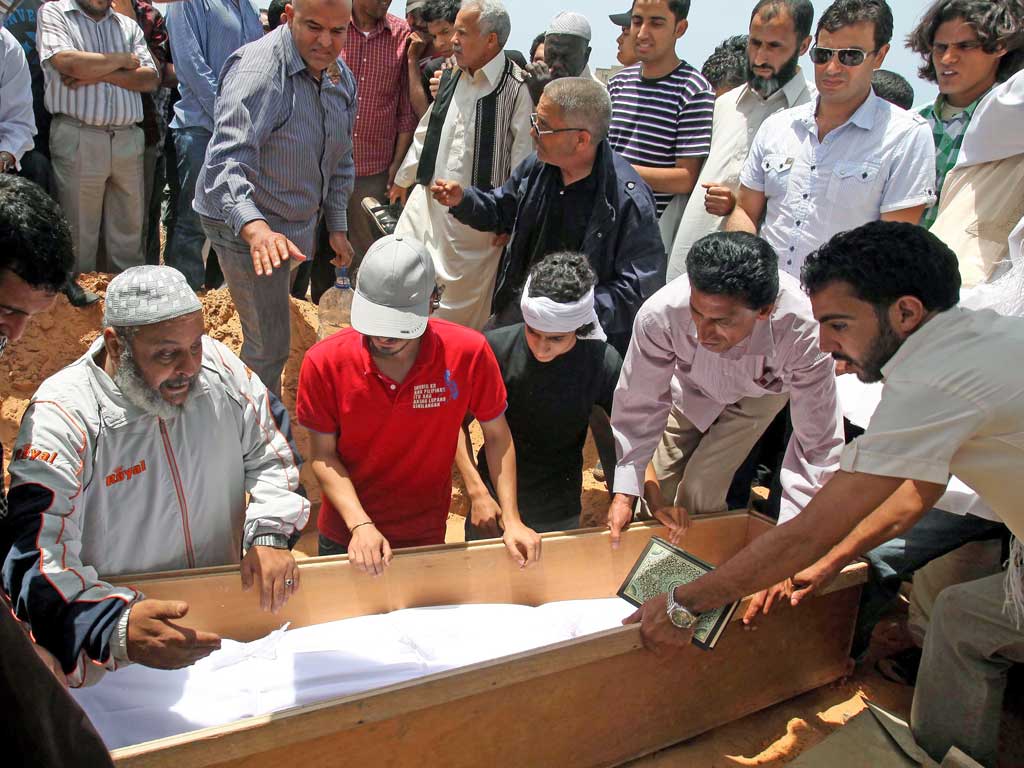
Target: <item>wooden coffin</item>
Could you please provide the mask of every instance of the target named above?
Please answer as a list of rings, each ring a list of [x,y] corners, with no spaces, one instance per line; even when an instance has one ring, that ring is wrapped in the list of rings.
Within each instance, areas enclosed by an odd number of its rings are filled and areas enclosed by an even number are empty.
[[[469,766],[611,766],[642,756],[843,677],[866,565],[850,565],[828,592],[793,609],[784,606],[762,621],[757,632],[745,632],[734,622],[711,653],[691,647],[669,661],[643,650],[637,626],[626,627],[364,693],[117,750],[113,757],[122,768],[280,767],[290,765]],[[445,545],[399,552],[385,575],[375,579],[355,571],[343,556],[301,562],[301,590],[278,616],[259,612],[254,593],[242,593],[236,566],[126,579],[152,598],[186,600],[191,606],[186,622],[239,641],[252,641],[290,621],[296,627],[412,607],[466,603],[511,603],[538,605],[555,601],[613,596],[649,538],[665,530],[650,524],[632,526],[614,552],[603,530],[545,535],[541,565],[523,572],[510,560],[500,542]],[[744,512],[695,519],[682,546],[716,565],[772,526],[770,522]]]

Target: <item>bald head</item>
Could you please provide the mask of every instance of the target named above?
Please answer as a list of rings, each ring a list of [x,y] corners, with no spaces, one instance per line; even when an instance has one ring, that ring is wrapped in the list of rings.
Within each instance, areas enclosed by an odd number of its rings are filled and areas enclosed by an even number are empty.
[[[336,63],[344,44],[352,13],[350,0],[295,0],[285,8],[287,23],[292,33],[293,41],[309,72],[316,77]]]

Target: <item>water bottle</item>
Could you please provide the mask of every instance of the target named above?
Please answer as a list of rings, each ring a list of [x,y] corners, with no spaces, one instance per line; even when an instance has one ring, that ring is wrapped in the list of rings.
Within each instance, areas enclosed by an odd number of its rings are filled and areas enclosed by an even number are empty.
[[[354,293],[348,275],[348,267],[341,267],[336,269],[336,281],[334,286],[326,291],[321,297],[318,306],[318,340],[322,340],[342,329],[349,326],[351,322],[351,310]]]

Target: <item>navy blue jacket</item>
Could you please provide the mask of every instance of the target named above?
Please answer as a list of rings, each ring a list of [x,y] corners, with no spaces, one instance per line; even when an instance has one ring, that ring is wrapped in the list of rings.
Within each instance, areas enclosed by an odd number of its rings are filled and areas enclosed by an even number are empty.
[[[597,181],[592,212],[581,249],[597,276],[595,292],[598,317],[611,345],[624,355],[628,346],[634,318],[644,301],[665,285],[667,259],[657,222],[655,201],[651,190],[628,162],[611,150],[606,140],[599,145],[593,172]],[[517,310],[533,254],[528,252],[530,238],[523,235],[523,230],[546,216],[549,206],[548,191],[553,188],[545,176],[561,173],[557,167],[540,161],[535,153],[521,163],[503,186],[492,190],[466,189],[463,201],[449,211],[459,221],[478,230],[512,234],[498,270],[491,313],[501,315],[510,309]],[[513,323],[522,318],[513,310]]]

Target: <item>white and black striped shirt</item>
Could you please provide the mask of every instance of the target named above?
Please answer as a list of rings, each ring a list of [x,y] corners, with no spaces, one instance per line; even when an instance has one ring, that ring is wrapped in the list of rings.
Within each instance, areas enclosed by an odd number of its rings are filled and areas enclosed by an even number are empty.
[[[56,54],[65,51],[79,51],[95,53],[133,53],[138,57],[141,67],[156,68],[147,46],[142,30],[136,22],[110,9],[102,20],[95,21],[82,11],[76,0],[60,0],[39,6],[37,21],[37,45],[45,82],[44,105],[51,114],[69,116],[89,125],[111,127],[131,125],[143,121],[142,96],[137,92],[103,82],[71,89],[63,84],[60,73],[49,60]]]
[[[700,73],[685,62],[681,62],[677,68],[663,78],[651,79],[642,77],[640,64],[629,67],[615,75],[609,82],[609,92],[614,107],[608,139],[613,149],[634,165],[666,168],[675,167],[678,159],[690,157],[707,157],[710,152],[712,125],[714,110],[714,94],[709,83]],[[659,217],[672,199],[673,194],[655,193]]]

